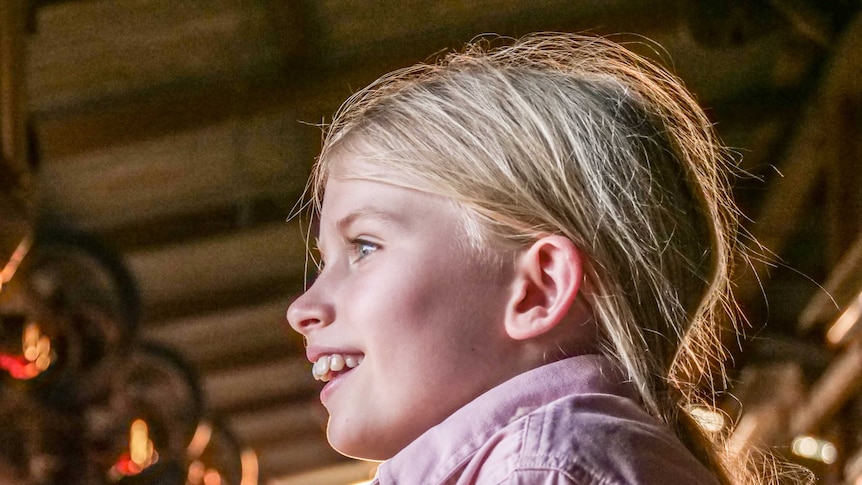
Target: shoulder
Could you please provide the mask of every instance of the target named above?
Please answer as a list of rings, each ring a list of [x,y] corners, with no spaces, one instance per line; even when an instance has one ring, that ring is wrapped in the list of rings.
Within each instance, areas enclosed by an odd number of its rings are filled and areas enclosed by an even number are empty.
[[[481,474],[488,474],[489,480],[480,483],[519,484],[576,484],[580,485],[663,484],[673,481],[689,484],[716,484],[716,480],[707,471],[685,448],[667,427],[647,414],[636,402],[624,397],[607,394],[581,394],[560,399],[532,411],[512,421],[481,449],[475,457],[484,464]]]

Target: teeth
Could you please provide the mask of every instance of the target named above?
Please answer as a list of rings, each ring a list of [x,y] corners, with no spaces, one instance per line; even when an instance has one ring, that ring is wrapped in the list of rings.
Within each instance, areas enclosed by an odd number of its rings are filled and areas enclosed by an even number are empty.
[[[317,360],[313,366],[313,370],[312,371],[315,379],[322,380],[329,372],[330,368],[331,356],[323,356]]]
[[[332,377],[332,372],[337,372],[342,370],[346,367],[351,369],[356,367],[362,363],[364,357],[352,355],[345,356],[341,354],[332,354],[320,357],[314,364],[312,369],[312,373],[315,379],[325,382],[329,381]]]
[[[343,369],[345,364],[345,360],[343,356],[339,354],[335,354],[331,356],[330,365],[330,371],[339,371]]]

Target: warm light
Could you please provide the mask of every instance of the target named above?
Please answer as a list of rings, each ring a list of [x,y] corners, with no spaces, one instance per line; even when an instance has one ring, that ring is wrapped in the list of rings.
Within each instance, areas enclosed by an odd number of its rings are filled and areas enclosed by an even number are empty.
[[[809,436],[799,436],[793,440],[791,448],[793,453],[798,456],[809,459],[822,462],[826,464],[831,464],[835,462],[837,458],[837,450],[835,446],[828,441]]]
[[[198,458],[203,453],[210,441],[213,430],[212,426],[206,422],[201,422],[197,427],[193,437],[192,438],[187,447],[187,453],[190,459],[194,459]]]
[[[0,354],[0,369],[5,369],[11,377],[21,380],[31,379],[48,369],[52,362],[50,337],[42,334],[37,323],[28,323],[22,333],[22,355]]]
[[[795,454],[805,457],[812,457],[817,452],[818,446],[817,440],[812,437],[802,437],[794,440],[792,449]]]
[[[158,461],[158,455],[155,451],[153,442],[149,438],[149,432],[148,427],[145,421],[141,419],[137,419],[131,424],[129,438],[129,451],[127,457],[126,469],[119,469],[120,473],[127,475],[132,475],[137,474]]]
[[[36,369],[40,372],[45,371],[50,366],[51,360],[48,355],[43,354],[38,357],[34,363]]]
[[[33,362],[39,357],[39,350],[38,345],[41,334],[38,324],[34,323],[26,325],[22,334],[22,345],[24,357],[29,361]]]
[[[0,291],[2,291],[3,285],[9,282],[14,275],[23,259],[29,251],[31,246],[31,240],[28,236],[21,241],[15,250],[7,263],[0,273]]]
[[[152,443],[149,439],[148,434],[148,428],[146,424],[143,420],[138,419],[133,422],[131,426],[129,443],[130,449],[130,456],[133,463],[143,468],[148,462],[152,452]]]
[[[823,446],[821,450],[821,456],[824,463],[829,464],[834,463],[837,459],[837,448],[831,443],[826,442]]]
[[[200,485],[203,481],[204,475],[206,470],[205,466],[202,462],[195,460],[189,466],[187,481],[187,485]]]
[[[33,322],[26,325],[22,334],[22,357],[17,364],[7,359],[5,363],[0,363],[0,367],[5,368],[14,378],[21,379],[30,379],[37,376],[48,368],[52,362],[51,353],[51,343],[50,338],[42,333],[37,323]]]
[[[28,379],[31,377],[29,372],[30,364],[23,357],[4,354],[0,354],[0,368],[6,370],[13,379]]]
[[[706,431],[715,433],[721,431],[725,425],[725,416],[721,413],[713,409],[703,406],[692,406],[688,411],[691,416],[700,427]]]
[[[137,465],[132,462],[127,453],[123,453],[110,471],[110,475],[113,480],[116,481],[120,479],[124,476],[134,475],[140,473],[141,469]]]
[[[217,470],[210,469],[205,472],[204,478],[204,485],[221,485],[222,481],[221,476]]]
[[[284,477],[270,481],[270,485],[306,485],[339,484],[362,485],[372,483],[379,463],[356,460],[341,463]]]
[[[28,363],[24,369],[24,379],[30,379],[34,378],[40,374],[40,371],[36,363]]]
[[[109,472],[111,478],[115,481],[119,480],[123,477],[136,475],[142,472],[143,470],[157,462],[159,457],[154,448],[154,444],[149,438],[147,425],[145,421],[137,419],[130,425],[129,444],[129,450],[121,455]]]
[[[859,321],[862,316],[862,291],[856,297],[845,309],[839,317],[827,332],[827,340],[832,344],[839,344]]]
[[[257,485],[259,477],[259,466],[257,454],[254,450],[250,449],[242,450],[241,457],[241,464],[242,476],[240,485]]]

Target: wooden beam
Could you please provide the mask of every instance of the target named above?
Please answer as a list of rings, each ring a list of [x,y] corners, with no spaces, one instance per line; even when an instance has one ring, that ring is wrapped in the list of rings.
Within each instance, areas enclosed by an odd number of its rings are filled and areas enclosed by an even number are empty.
[[[181,212],[171,213],[159,217],[123,220],[116,225],[99,226],[94,232],[119,252],[133,252],[160,246],[166,246],[220,235],[285,221],[291,210],[303,195],[299,192],[290,193],[291,183],[289,187],[279,188],[279,193],[269,194],[264,192],[234,200],[225,200],[222,204],[207,205]]]
[[[33,111],[43,157],[49,160],[60,159],[94,151],[107,147],[132,143],[218,124],[230,119],[270,113],[290,105],[291,84],[269,74],[250,77],[222,78],[183,83],[179,82],[164,86],[143,86],[136,91],[112,97],[107,96],[76,106]]]
[[[29,3],[23,0],[0,0],[0,270],[5,266],[17,247],[30,231],[30,185],[27,134],[27,116],[24,80],[26,23]]]
[[[30,57],[27,80],[34,112],[42,113],[81,105],[108,98],[116,99],[148,87],[172,85],[181,80],[192,83],[218,79],[225,81],[241,76],[259,75],[280,70],[299,48],[297,31],[269,21],[275,1],[241,2],[226,0],[179,3],[169,0],[116,0],[108,2],[71,2],[48,5],[39,9],[36,20],[37,31],[29,43]]]
[[[235,434],[244,444],[257,448],[273,444],[298,441],[298,437],[311,435],[324,437],[327,415],[325,410],[316,397],[312,401],[305,401],[285,402],[268,408],[256,410],[252,412],[238,412],[227,417],[226,421]]]
[[[808,102],[797,132],[789,143],[786,156],[777,166],[782,176],[771,185],[760,210],[751,227],[752,234],[758,245],[764,247],[765,259],[752,261],[752,268],[745,277],[739,281],[736,295],[742,301],[748,301],[756,297],[760,289],[760,278],[765,274],[774,255],[780,255],[796,228],[795,222],[802,219],[802,215],[830,157],[835,156],[836,147],[846,142],[841,139],[843,131],[836,117],[836,110],[849,94],[862,92],[862,83],[856,73],[862,62],[862,16],[857,16],[841,37],[833,49],[816,95]]]
[[[807,332],[817,326],[832,323],[841,311],[849,305],[862,289],[862,232],[860,232],[855,242],[846,252],[839,262],[834,266],[823,286],[823,290],[815,293],[800,315],[799,320],[799,329]],[[849,333],[845,331],[841,333]]]
[[[296,474],[351,461],[333,450],[329,444],[322,436],[301,437],[296,441],[270,445],[256,449],[262,471],[267,469],[270,478]]]
[[[862,82],[855,92],[836,93],[833,112],[835,132],[832,137],[830,156],[825,156],[827,185],[826,198],[828,240],[827,253],[827,260],[830,265],[835,265],[851,245],[862,229],[862,173],[858,170],[862,159]],[[860,47],[857,67],[862,68],[862,47]]]
[[[303,356],[305,350],[301,338],[286,326],[285,313],[287,305],[287,293],[281,299],[250,306],[222,311],[212,309],[212,313],[192,316],[148,326],[142,331],[142,338],[161,343],[178,351],[200,370],[205,371],[236,365],[247,355],[254,355],[258,361],[275,360],[286,355]]]
[[[858,193],[845,194],[840,191],[847,184],[857,190],[862,184],[862,177],[855,167],[862,158],[862,144],[858,135],[862,127],[862,121],[858,118],[862,101],[862,81],[857,74],[862,61],[862,13],[853,19],[836,45],[824,84],[823,93],[818,100],[822,114],[817,125],[806,126],[828,140],[815,154],[810,154],[813,160],[823,159],[833,167],[834,173],[831,179],[837,198],[831,206],[836,207],[847,201],[840,198],[849,197],[851,207],[861,202],[862,196]],[[843,240],[833,249],[843,254],[842,260],[837,262],[825,288],[836,293],[836,301],[829,294],[817,293],[803,312],[800,321],[800,328],[807,329],[814,325],[828,322],[843,305],[862,288],[853,282],[862,277],[856,264],[862,250],[862,237],[858,232],[862,226],[858,208],[850,214],[835,214],[832,225],[836,227],[836,236]],[[841,122],[845,121],[848,102],[854,103],[855,124],[850,132]],[[845,229],[840,226],[850,226],[850,236],[844,233]],[[854,245],[851,238],[857,238]]]
[[[286,308],[293,297],[303,291],[305,279],[304,270],[286,275],[263,275],[249,283],[231,287],[227,285],[204,292],[190,291],[175,298],[154,302],[144,302],[144,327],[159,326],[167,322],[179,321],[197,316],[215,314],[219,312],[231,312],[238,308],[277,301],[282,301]],[[284,318],[279,318],[278,323],[283,322]]]
[[[24,239],[29,237],[31,228],[28,218],[28,211],[22,200],[11,193],[0,191],[0,271],[3,275],[0,279],[0,289],[14,273],[11,266],[8,271],[3,271],[11,260]]]
[[[348,461],[317,470],[286,476],[275,478],[271,485],[325,485],[355,483],[365,482],[373,478],[378,465],[377,463],[358,461]]]
[[[283,358],[251,366],[236,367],[203,375],[203,385],[204,393],[210,408],[217,414],[223,415],[252,407],[259,402],[271,402],[275,400],[281,400],[287,404],[289,400],[298,396],[307,396],[319,388],[311,375],[311,365],[304,356]]]
[[[46,159],[66,158],[119,144],[126,144],[257,114],[289,110],[295,113],[295,119],[316,123],[329,116],[351,92],[391,69],[423,60],[439,48],[458,48],[478,32],[495,30],[481,18],[508,17],[506,34],[519,35],[535,30],[585,30],[612,23],[614,29],[640,33],[652,37],[666,49],[674,66],[689,66],[687,71],[678,72],[710,103],[733,96],[743,84],[749,87],[752,82],[769,83],[769,77],[761,67],[777,56],[777,43],[756,44],[731,52],[709,52],[710,57],[720,59],[700,69],[705,50],[687,40],[672,28],[678,20],[666,1],[620,2],[600,8],[558,0],[527,8],[522,2],[508,0],[489,13],[483,6],[451,3],[444,9],[424,9],[437,14],[452,13],[441,25],[449,25],[447,34],[425,20],[417,23],[407,4],[397,8],[343,9],[338,2],[320,2],[308,5],[308,32],[267,31],[265,36],[304,39],[305,45],[293,40],[283,64],[274,63],[264,71],[240,71],[231,76],[214,69],[210,74],[179,75],[144,73],[145,77],[164,77],[166,81],[137,84],[114,94],[104,88],[84,102],[33,106],[42,153]],[[79,70],[71,58],[64,58],[59,38],[46,45],[33,48],[35,58],[52,58],[58,72]],[[236,40],[248,53],[263,50],[263,33],[246,40]],[[165,46],[152,44],[153,55],[180,56],[176,45],[168,41]],[[658,55],[647,44],[637,43],[630,45],[648,55]],[[649,15],[658,8],[667,9],[668,15]],[[753,65],[751,72],[739,73],[740,65]],[[44,97],[64,97],[46,88]],[[50,15],[58,24],[61,15]],[[123,34],[112,31],[124,43]]]
[[[739,387],[742,394],[739,398],[743,406],[743,413],[734,427],[726,445],[734,453],[759,447],[770,446],[785,441],[789,422],[793,408],[804,398],[804,384],[802,368],[795,362],[786,361],[779,363],[771,363],[764,366],[754,366],[746,369]]]
[[[340,0],[320,0],[310,12],[309,27],[317,36],[315,48],[321,55],[321,62],[341,67],[365,63],[369,59],[393,58],[393,45],[402,53],[408,53],[417,61],[425,58],[436,51],[461,47],[463,43],[483,32],[516,37],[535,31],[591,31],[595,33],[614,34],[621,32],[636,32],[647,36],[673,29],[678,23],[676,4],[663,0],[631,2],[617,0],[598,3],[551,0],[528,3],[518,0],[500,0],[493,3],[493,9],[486,2],[466,2],[454,0],[431,2],[426,0],[382,1],[367,5],[363,8],[346,8]],[[655,15],[655,11],[661,11],[663,15]]]
[[[834,33],[830,25],[829,19],[820,11],[801,0],[768,0],[769,5],[784,17],[787,21],[801,35],[822,47],[828,47]]]
[[[93,230],[128,226],[226,206],[240,207],[255,200],[283,198],[283,205],[292,204],[303,189],[319,139],[319,130],[297,123],[292,111],[260,116],[248,119],[237,119],[167,136],[111,147],[58,160],[45,160],[39,174],[40,206],[45,213]]]
[[[26,68],[25,57],[26,23],[28,8],[28,2],[20,0],[0,0],[0,156],[0,163],[19,179],[25,177],[28,171],[27,140],[26,136],[27,116],[24,78],[23,74]]]
[[[274,281],[303,274],[306,265],[304,235],[299,222],[269,225],[251,230],[168,247],[145,250],[128,255],[126,261],[138,282],[141,294],[146,305],[170,304],[181,305],[186,298],[193,299],[209,293],[214,293],[252,285],[257,281]]]
[[[811,388],[808,393],[806,401],[796,409],[792,417],[789,428],[791,435],[796,435],[815,431],[819,425],[831,417],[855,394],[862,384],[862,341],[856,341],[840,354]]]

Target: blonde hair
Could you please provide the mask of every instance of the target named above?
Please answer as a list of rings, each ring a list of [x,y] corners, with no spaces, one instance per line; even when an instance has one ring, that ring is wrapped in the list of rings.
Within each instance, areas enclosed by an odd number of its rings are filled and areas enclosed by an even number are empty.
[[[422,64],[390,73],[349,98],[333,118],[311,181],[312,204],[319,210],[332,159],[344,151],[373,162],[363,177],[448,197],[466,209],[470,239],[476,247],[522,248],[548,233],[564,235],[578,246],[586,261],[584,291],[602,335],[602,351],[619,364],[637,388],[648,412],[669,424],[698,458],[725,483],[737,483],[742,475],[729,471],[685,411],[710,386],[711,362],[720,362],[724,356],[717,325],[732,306],[729,285],[737,216],[726,179],[730,166],[706,116],[678,79],[654,64],[605,39],[565,34],[536,34],[494,49],[484,39],[433,64]]]

